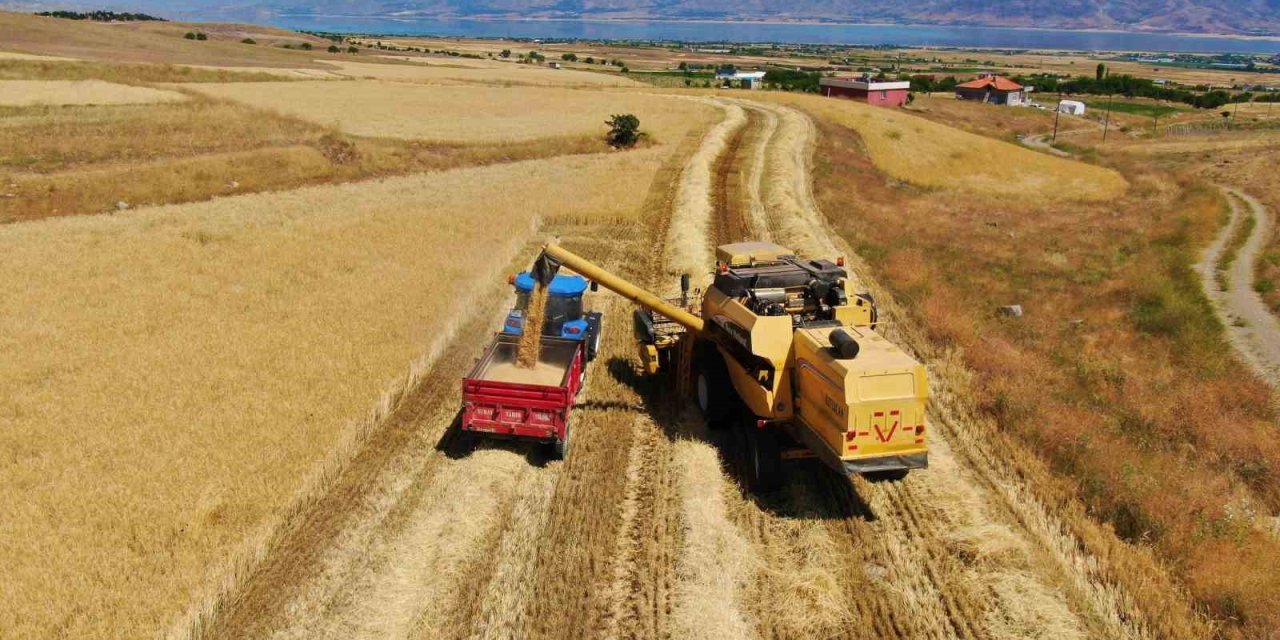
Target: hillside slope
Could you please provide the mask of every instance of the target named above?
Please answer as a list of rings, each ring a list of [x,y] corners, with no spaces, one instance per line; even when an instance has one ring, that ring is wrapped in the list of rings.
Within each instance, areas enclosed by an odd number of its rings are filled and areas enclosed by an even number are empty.
[[[273,0],[251,4],[238,0],[184,0],[180,2],[137,0],[128,6],[170,17],[251,19],[255,21],[283,14],[400,17],[471,17],[754,20],[919,23],[954,25],[981,25],[1092,29],[1127,29],[1149,31],[1273,34],[1280,33],[1280,0],[1242,0],[1230,3],[1202,0],[967,0],[800,0],[783,3],[749,0],[380,0],[357,2],[350,0]],[[23,5],[59,4],[51,2],[27,2]]]

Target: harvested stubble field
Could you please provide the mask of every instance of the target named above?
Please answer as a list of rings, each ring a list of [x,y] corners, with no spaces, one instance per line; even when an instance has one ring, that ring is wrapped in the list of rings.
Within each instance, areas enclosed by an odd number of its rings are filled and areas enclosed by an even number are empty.
[[[598,134],[610,114],[633,113],[639,117],[649,135],[661,142],[679,138],[693,113],[701,108],[696,104],[661,96],[618,91],[592,91],[552,88],[512,88],[469,86],[430,86],[369,81],[355,81],[338,84],[327,82],[296,82],[263,85],[233,84],[192,84],[189,89],[208,95],[294,116],[324,126],[336,126],[349,134],[448,143],[515,142],[546,138]]]
[[[600,129],[577,136],[533,139],[509,143],[435,143],[385,138],[361,138],[292,118],[193,94],[193,99],[173,104],[79,107],[0,107],[0,222],[111,211],[122,201],[134,206],[204,200],[213,197],[461,167],[608,150]],[[672,121],[672,129],[693,124],[685,121]]]
[[[611,90],[430,86],[388,80],[220,85],[180,88],[192,99],[168,105],[0,108],[0,194],[0,213],[44,211],[39,193],[80,193],[53,208],[99,211],[112,182],[160,185],[139,200],[162,203],[245,190],[296,189],[108,215],[0,225],[0,388],[17,390],[0,397],[0,510],[12,515],[0,540],[0,630],[20,636],[320,637],[1031,638],[1194,638],[1210,636],[1209,611],[1225,638],[1267,633],[1276,544],[1261,529],[1275,505],[1275,440],[1247,437],[1275,426],[1263,389],[1239,374],[1184,278],[1185,257],[1213,230],[1216,202],[1185,167],[1146,167],[1116,159],[1101,167],[1047,156],[901,112],[795,95],[738,92],[675,97]],[[857,278],[881,302],[883,331],[931,364],[932,468],[898,483],[849,482],[801,462],[780,494],[753,498],[735,482],[740,443],[706,431],[696,413],[635,371],[628,302],[602,292],[593,301],[606,312],[603,345],[575,414],[573,450],[565,462],[547,461],[535,447],[490,442],[470,451],[453,434],[459,382],[511,300],[500,273],[523,267],[549,237],[647,287],[671,294],[678,271],[706,269],[714,244],[751,237],[777,240],[812,256],[848,255]],[[646,149],[596,154],[603,121],[611,112],[636,112],[652,137]],[[298,185],[497,162],[512,163],[305,189]],[[1023,303],[1025,318],[999,320],[991,305]],[[1228,571],[1213,563],[1221,557],[1244,558]],[[515,122],[493,138],[494,121]]]
[[[335,61],[328,63],[338,68],[337,74],[357,78],[418,82],[430,84],[455,84],[501,86],[573,87],[579,88],[602,87],[636,87],[640,84],[620,75],[564,69],[555,70],[539,65],[481,60],[458,60],[450,58],[405,58],[410,64],[397,65],[344,61]]]
[[[177,92],[116,84],[95,80],[73,81],[43,80],[0,80],[0,107],[16,107],[42,105],[119,105],[157,103],[184,101],[186,97]]]
[[[502,269],[544,216],[611,219],[635,210],[666,151],[657,148],[629,154],[564,158],[150,209],[113,217],[77,217],[0,227],[1,336],[0,449],[6,454],[0,503],[6,515],[0,570],[6,577],[0,627],[17,636],[39,636],[54,628],[73,636],[132,637],[151,634],[182,611],[210,578],[261,541],[325,459],[336,455],[387,384],[447,335],[468,310],[451,301],[470,299],[475,288],[497,288]],[[583,193],[577,185],[606,183],[616,188]]]

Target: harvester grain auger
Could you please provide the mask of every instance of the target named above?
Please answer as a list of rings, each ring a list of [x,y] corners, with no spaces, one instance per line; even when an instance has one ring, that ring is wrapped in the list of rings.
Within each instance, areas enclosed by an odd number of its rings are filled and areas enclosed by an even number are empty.
[[[871,296],[853,292],[842,261],[802,259],[786,248],[765,242],[745,242],[718,247],[715,279],[705,293],[690,293],[688,276],[682,277],[680,299],[665,300],[556,245],[546,244],[531,273],[541,282],[550,283],[562,265],[636,303],[635,328],[642,363],[650,374],[671,376],[674,388],[693,397],[712,428],[741,429],[747,438],[746,480],[753,491],[770,491],[779,486],[783,459],[814,455],[840,473],[899,479],[912,469],[927,468],[926,422],[927,378],[925,367],[876,332],[876,308]]]

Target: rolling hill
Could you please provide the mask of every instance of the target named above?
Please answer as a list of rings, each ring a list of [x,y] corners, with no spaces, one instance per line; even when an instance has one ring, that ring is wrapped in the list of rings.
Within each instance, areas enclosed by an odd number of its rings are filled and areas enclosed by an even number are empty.
[[[143,10],[174,18],[258,20],[284,14],[451,18],[544,18],[819,21],[1004,26],[1238,34],[1280,34],[1280,0],[1245,0],[1229,3],[1208,0],[918,0],[794,0],[784,3],[761,0],[400,0],[318,0],[314,2],[279,0],[251,4],[242,0],[186,0],[179,2],[137,0],[105,3],[107,8],[122,10]],[[11,3],[14,8],[102,8],[73,6],[81,3],[30,1]]]

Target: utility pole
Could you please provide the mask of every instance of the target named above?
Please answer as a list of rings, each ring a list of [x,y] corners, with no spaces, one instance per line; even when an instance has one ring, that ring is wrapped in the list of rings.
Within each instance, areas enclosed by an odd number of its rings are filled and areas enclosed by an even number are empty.
[[[1058,133],[1060,116],[1061,114],[1061,105],[1059,104],[1055,109],[1055,120],[1053,133],[1052,140],[1052,144],[1056,144],[1056,138]]]
[[[1109,129],[1109,116],[1111,111],[1113,94],[1109,94],[1108,99],[1107,111],[1106,111],[1104,123],[1104,132],[1102,142],[1105,143],[1106,141]]]

